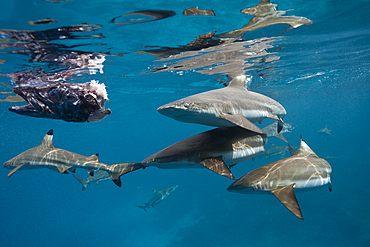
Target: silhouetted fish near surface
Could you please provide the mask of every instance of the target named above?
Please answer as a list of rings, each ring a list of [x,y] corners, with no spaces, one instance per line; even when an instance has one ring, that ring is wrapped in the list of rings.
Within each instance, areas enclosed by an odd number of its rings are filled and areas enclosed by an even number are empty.
[[[178,142],[150,156],[142,161],[143,165],[167,169],[190,168],[200,168],[204,167],[228,178],[235,179],[228,167],[249,159],[261,152],[265,151],[264,147],[267,141],[267,136],[264,134],[258,134],[240,127],[239,126],[224,128],[218,128],[198,134]]]
[[[285,33],[284,32],[294,28],[297,28],[303,25],[308,25],[313,24],[311,20],[304,17],[290,16],[284,16],[287,11],[276,11],[277,4],[271,4],[269,0],[263,0],[256,6],[252,7],[241,10],[242,13],[249,15],[254,15],[254,18],[249,21],[248,24],[239,29],[218,35],[216,37],[226,38],[227,37],[235,37],[243,33],[252,31],[260,28],[277,24],[287,24],[290,26],[281,33]]]
[[[147,208],[156,206],[158,204],[167,198],[178,186],[179,185],[176,185],[160,191],[153,190],[153,197],[148,201],[150,202],[145,203],[144,206],[141,206],[136,204],[136,206],[146,211]]]
[[[143,11],[138,11],[119,16],[114,18],[110,21],[108,22],[118,25],[123,25],[140,23],[154,21],[170,17],[175,15],[177,14],[173,11],[165,10],[141,10]],[[116,20],[117,19],[121,17],[125,17],[127,16],[136,16],[136,19],[133,21],[121,23],[117,23]],[[148,17],[154,17],[152,18],[146,18]]]
[[[219,127],[225,127],[238,126],[261,134],[265,134],[260,128],[253,124],[253,122],[260,122],[267,117],[278,121],[277,130],[279,134],[283,127],[283,119],[287,112],[282,105],[276,101],[268,97],[258,93],[248,91],[245,86],[246,76],[242,75],[234,78],[226,88],[218,89],[194,95],[169,103],[158,108],[158,112],[164,115],[175,119],[182,122],[195,123]]]
[[[105,110],[105,102],[108,98],[104,83],[100,84],[93,80],[91,82],[83,83],[69,83],[21,85],[13,88],[14,92],[21,96],[25,100],[30,104],[23,106],[13,106],[8,109],[11,111],[23,115],[46,118],[61,119],[70,122],[93,122],[100,121],[112,113],[110,109]]]
[[[190,8],[183,11],[183,15],[208,15],[215,16],[215,14],[213,10],[202,10],[196,7],[192,7],[194,8]]]
[[[126,163],[111,165],[102,164],[98,159],[98,154],[95,154],[88,157],[81,155],[72,152],[57,148],[53,144],[53,130],[49,130],[43,139],[40,145],[25,151],[13,158],[3,164],[4,168],[11,169],[13,170],[8,174],[8,177],[12,176],[17,170],[25,170],[45,168],[64,174],[68,174],[68,171],[75,173],[76,168],[81,168],[86,170],[91,176],[97,170],[103,170],[109,173],[112,181],[120,187],[121,185],[120,176],[128,172],[141,168],[146,168],[139,163]]]
[[[313,188],[329,184],[329,189],[331,192],[331,181],[330,177],[332,169],[327,161],[317,156],[305,142],[301,140],[300,148],[292,156],[269,164],[254,170],[245,175],[230,185],[227,189],[228,191],[246,194],[250,194],[258,192],[270,192],[289,210],[299,219],[303,219],[303,217],[294,192],[296,190]]]

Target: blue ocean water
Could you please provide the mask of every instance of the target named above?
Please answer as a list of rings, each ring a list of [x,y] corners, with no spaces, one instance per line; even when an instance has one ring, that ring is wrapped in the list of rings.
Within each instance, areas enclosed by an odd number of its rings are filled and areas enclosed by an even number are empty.
[[[72,37],[59,37],[47,42],[57,47],[53,50],[63,55],[79,52],[104,54],[104,59],[84,67],[76,65],[65,81],[80,83],[94,79],[106,85],[109,99],[105,104],[113,113],[98,123],[72,123],[59,120],[21,116],[7,110],[11,107],[25,102],[11,102],[12,88],[11,74],[34,70],[44,71],[51,74],[71,69],[65,63],[42,59],[45,50],[27,46],[31,42],[10,40],[1,34],[0,67],[0,155],[2,163],[24,151],[40,144],[43,137],[49,129],[54,129],[54,146],[86,156],[99,153],[99,160],[104,163],[139,162],[150,155],[178,141],[213,128],[206,126],[178,122],[160,114],[155,110],[163,104],[194,94],[224,87],[228,73],[237,67],[233,62],[240,60],[245,74],[251,76],[251,90],[264,94],[279,101],[287,109],[286,123],[293,119],[294,132],[285,134],[292,146],[299,146],[300,135],[315,152],[331,164],[333,191],[329,192],[326,186],[317,190],[296,194],[305,220],[301,221],[292,214],[272,195],[246,195],[231,193],[225,189],[233,182],[206,169],[178,169],[164,170],[151,167],[123,175],[121,189],[110,181],[91,185],[84,192],[72,175],[62,175],[47,169],[19,171],[7,179],[8,170],[1,167],[0,226],[1,246],[265,246],[369,246],[370,213],[368,209],[370,201],[368,175],[370,171],[368,157],[370,146],[367,140],[369,136],[370,60],[370,1],[275,1],[278,10],[288,10],[286,16],[303,16],[313,21],[312,25],[304,25],[280,34],[289,26],[285,24],[271,25],[245,33],[238,47],[231,51],[219,48],[212,57],[212,46],[193,51],[185,50],[180,57],[156,56],[148,51],[156,50],[165,51],[185,46],[201,35],[216,31],[216,35],[238,29],[247,24],[252,17],[241,13],[241,9],[258,5],[259,1],[82,1],[1,1],[0,30],[17,31],[41,31],[82,24],[97,25],[97,30],[73,33]],[[237,179],[252,170],[282,158],[280,155],[245,161],[232,168]],[[146,212],[134,206],[149,201],[153,190],[161,190],[176,185],[180,185],[166,200]],[[177,15],[154,21],[140,22],[152,18],[144,15],[121,16],[130,13],[145,10],[173,10]],[[192,7],[214,11],[215,16],[183,16],[182,11]],[[41,20],[47,18],[56,19],[54,23],[30,26],[29,21]],[[317,131],[327,126],[334,136],[319,135]],[[282,147],[285,143],[275,138],[268,141],[267,148],[273,143]],[[237,53],[253,46],[263,47],[250,53]],[[86,171],[78,170],[77,175],[87,177]],[[264,119],[262,127],[272,122]]]

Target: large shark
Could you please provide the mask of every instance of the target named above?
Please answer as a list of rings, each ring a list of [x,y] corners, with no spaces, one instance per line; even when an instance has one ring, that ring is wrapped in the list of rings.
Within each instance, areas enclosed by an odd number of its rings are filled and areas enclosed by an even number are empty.
[[[153,190],[153,197],[148,201],[150,202],[145,203],[144,206],[141,206],[136,204],[136,206],[146,211],[146,208],[153,207],[155,206],[167,198],[178,186],[179,185],[176,185],[160,191]]]
[[[109,173],[112,181],[120,187],[121,185],[120,176],[130,171],[145,167],[138,163],[132,163],[126,167],[127,163],[108,165],[101,163],[98,159],[98,154],[95,154],[88,157],[81,155],[72,152],[57,148],[53,144],[53,131],[51,128],[44,137],[40,145],[25,151],[4,163],[3,166],[8,169],[13,169],[8,175],[8,177],[12,176],[17,170],[25,170],[45,168],[65,174],[69,171],[74,173],[77,168],[81,168],[86,170],[91,176],[97,170],[103,170]],[[128,167],[133,170],[127,170]]]
[[[195,123],[219,127],[224,127],[239,126],[257,133],[264,134],[262,130],[252,123],[254,122],[260,122],[267,117],[278,121],[277,131],[279,134],[283,127],[283,119],[287,112],[282,105],[276,101],[268,97],[258,93],[248,91],[245,86],[246,76],[241,75],[234,78],[226,88],[218,89],[194,95],[169,103],[158,108],[158,112],[179,121],[184,122]]]
[[[264,147],[267,141],[267,136],[264,134],[258,134],[240,127],[230,127],[218,128],[198,134],[178,142],[150,156],[142,161],[143,165],[150,166],[154,166],[160,168],[198,168],[205,167],[219,174],[232,179],[235,179],[228,167],[249,159],[261,152],[265,151]]]
[[[304,17],[290,16],[284,16],[287,11],[276,11],[277,4],[270,3],[270,0],[263,0],[256,6],[252,7],[241,10],[242,13],[249,15],[253,15],[255,17],[250,20],[248,24],[239,29],[218,35],[215,36],[218,37],[224,38],[231,37],[235,37],[243,33],[252,31],[261,28],[277,24],[287,24],[290,26],[281,33],[285,33],[284,32],[294,28],[297,28],[303,25],[308,25],[313,24],[311,20]]]
[[[259,192],[270,192],[289,210],[297,217],[303,220],[303,217],[294,192],[296,190],[314,188],[328,184],[331,192],[331,181],[330,177],[332,169],[327,161],[317,156],[305,142],[301,140],[300,147],[292,156],[269,164],[254,170],[245,175],[230,185],[227,189],[228,191],[249,194]]]
[[[84,191],[89,184],[94,183],[98,184],[98,182],[107,181],[113,180],[120,188],[121,186],[121,182],[119,178],[121,176],[132,171],[142,168],[146,168],[140,163],[120,163],[122,164],[117,164],[106,166],[109,171],[103,170],[99,170],[95,172],[93,176],[90,176],[86,179],[80,177],[75,174],[72,175],[82,184],[82,190]]]
[[[292,122],[294,118],[295,117],[293,117],[290,124],[288,123],[284,123],[281,131],[280,132],[279,134],[277,131],[278,121],[276,121],[273,123],[263,128],[262,131],[264,131],[267,135],[269,137],[276,137],[285,142],[289,144],[289,143],[285,138],[282,133],[291,132],[293,131],[295,127],[292,127]]]

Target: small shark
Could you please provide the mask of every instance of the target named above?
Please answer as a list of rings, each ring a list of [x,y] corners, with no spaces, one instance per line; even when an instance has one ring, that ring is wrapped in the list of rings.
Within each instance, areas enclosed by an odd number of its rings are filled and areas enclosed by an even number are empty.
[[[154,195],[153,196],[144,206],[141,206],[136,204],[136,206],[146,211],[146,208],[153,207],[155,206],[167,198],[178,186],[179,185],[176,185],[160,191],[153,190]]]
[[[270,192],[289,210],[297,217],[303,220],[303,217],[295,195],[294,190],[313,188],[329,184],[329,190],[332,190],[330,175],[331,175],[332,169],[329,163],[325,160],[317,156],[305,142],[301,140],[300,147],[292,156],[269,164],[254,170],[245,175],[230,185],[227,189],[228,191],[249,194],[259,192]]]
[[[260,134],[265,134],[260,128],[253,124],[253,122],[260,122],[267,117],[278,121],[277,130],[279,134],[283,127],[283,119],[287,112],[282,105],[276,101],[264,95],[249,91],[245,88],[246,76],[241,75],[234,78],[226,88],[218,89],[194,95],[169,103],[158,108],[158,112],[164,115],[175,119],[182,122],[195,123],[219,127],[225,127],[238,126]]]
[[[265,151],[264,147],[267,141],[267,136],[264,134],[258,134],[240,127],[230,127],[218,128],[198,134],[178,142],[150,156],[142,161],[143,165],[156,167],[173,169],[180,168],[198,168],[205,167],[212,171],[229,178],[235,179],[228,167],[236,164],[256,156],[260,152]]]
[[[276,121],[273,123],[263,128],[262,131],[264,131],[267,135],[269,137],[276,137],[285,142],[289,144],[289,143],[285,138],[283,135],[283,133],[289,132],[291,133],[295,128],[296,127],[292,127],[292,122],[294,118],[295,117],[293,117],[290,124],[288,123],[284,123],[281,131],[278,134],[277,131],[278,121]]]
[[[332,134],[331,133],[331,129],[330,131],[327,127],[327,125],[324,126],[326,127],[317,131],[319,134],[318,138],[321,134],[323,134],[330,135],[334,137],[336,137]]]
[[[289,146],[278,146],[272,143],[271,146],[271,147],[268,151],[267,149],[267,153],[269,156],[280,155],[283,157],[284,157],[287,152],[291,152],[291,150]]]
[[[107,167],[111,171],[109,172],[108,172],[104,170],[99,170],[95,172],[93,176],[90,176],[86,179],[80,177],[75,174],[73,174],[74,178],[76,178],[82,185],[82,191],[84,191],[89,184],[94,183],[98,184],[98,182],[109,181],[113,179],[111,178],[114,178],[116,182],[115,182],[120,188],[121,186],[121,182],[119,178],[121,176],[132,171],[142,168],[146,168],[140,163],[122,163],[120,164],[115,164]]]
[[[51,128],[44,137],[40,145],[25,151],[13,158],[3,164],[4,168],[11,169],[13,170],[7,175],[10,177],[18,170],[25,170],[45,168],[65,174],[69,171],[74,173],[77,168],[85,169],[92,176],[96,170],[103,170],[109,173],[113,182],[120,187],[121,185],[120,176],[128,172],[127,167],[130,167],[130,171],[146,167],[138,163],[136,163],[126,166],[126,163],[111,165],[110,166],[102,163],[98,160],[98,154],[95,154],[88,157],[81,155],[72,152],[57,148],[53,144],[53,131]]]
[[[276,11],[277,4],[270,3],[270,0],[263,0],[256,6],[252,7],[241,10],[242,13],[249,15],[253,15],[255,17],[250,20],[248,24],[239,29],[218,35],[214,36],[216,37],[225,38],[236,37],[243,33],[253,31],[260,28],[277,24],[287,24],[290,26],[285,30],[281,34],[291,29],[299,27],[303,25],[309,25],[313,23],[311,20],[304,17],[290,16],[284,16],[287,11]]]

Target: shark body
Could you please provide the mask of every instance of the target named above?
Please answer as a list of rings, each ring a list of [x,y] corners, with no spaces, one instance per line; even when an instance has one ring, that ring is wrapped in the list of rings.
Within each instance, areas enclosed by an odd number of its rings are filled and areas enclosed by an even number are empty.
[[[331,135],[331,130],[327,128],[327,126],[326,124],[324,128],[317,131],[319,134],[318,138],[321,134],[323,134],[330,135],[334,137],[335,137],[332,133]]]
[[[53,144],[53,130],[49,130],[43,139],[40,145],[25,151],[13,158],[3,164],[4,168],[11,169],[13,170],[8,174],[8,177],[12,176],[17,170],[25,170],[45,168],[65,174],[69,171],[74,173],[77,168],[85,169],[90,175],[94,175],[94,171],[101,170],[108,172],[110,175],[112,180],[119,186],[121,186],[120,176],[130,171],[145,167],[138,163],[127,163],[108,165],[101,163],[98,159],[98,154],[95,154],[88,157],[81,155],[72,152],[57,148]],[[127,164],[131,164],[129,169],[127,169]]]
[[[277,131],[279,134],[283,126],[283,119],[287,112],[282,105],[276,101],[264,95],[249,91],[245,87],[246,76],[242,75],[234,78],[226,88],[218,89],[194,95],[169,103],[158,108],[158,112],[179,121],[183,122],[203,124],[208,126],[225,127],[239,126],[257,133],[264,134],[262,130],[252,123],[254,122],[260,122],[267,117],[278,121]]]
[[[178,142],[150,156],[142,161],[143,165],[150,166],[154,166],[160,168],[198,168],[205,167],[219,174],[232,179],[235,179],[228,167],[249,159],[261,152],[265,151],[264,147],[267,141],[267,136],[264,134],[258,134],[240,127],[236,126],[234,127],[218,128],[198,134]]]
[[[160,191],[153,190],[153,197],[148,201],[150,202],[145,203],[144,206],[141,206],[136,204],[136,206],[146,211],[147,208],[156,206],[158,204],[167,198],[178,186],[179,185],[176,185]]]
[[[254,170],[245,175],[230,185],[227,189],[228,191],[246,194],[261,192],[266,193],[266,192],[271,193],[289,210],[297,217],[303,220],[303,217],[294,192],[296,190],[314,188],[329,184],[329,189],[331,192],[331,181],[330,177],[332,169],[327,161],[318,157],[305,142],[301,140],[300,148],[292,156],[269,164]]]

